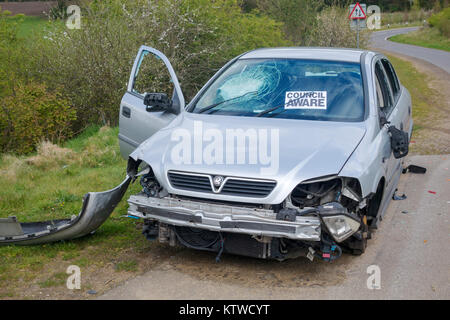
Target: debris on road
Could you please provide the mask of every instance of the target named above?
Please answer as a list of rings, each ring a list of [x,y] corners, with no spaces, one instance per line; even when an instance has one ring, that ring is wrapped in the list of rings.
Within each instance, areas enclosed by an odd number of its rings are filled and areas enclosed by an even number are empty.
[[[399,196],[395,193],[397,193],[397,190],[395,190],[394,195],[393,193],[392,199],[397,201],[398,200],[403,200],[407,198],[406,194],[404,194],[400,196]]]
[[[419,166],[415,165],[409,165],[409,166],[403,169],[402,173],[404,174],[408,172],[420,174],[425,174],[427,169],[424,167]]]

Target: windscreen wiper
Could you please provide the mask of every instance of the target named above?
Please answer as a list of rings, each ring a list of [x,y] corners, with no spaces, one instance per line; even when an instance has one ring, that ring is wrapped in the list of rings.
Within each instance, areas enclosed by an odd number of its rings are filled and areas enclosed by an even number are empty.
[[[257,93],[259,91],[251,91],[239,96],[235,97],[225,100],[219,102],[208,106],[203,108],[202,109],[198,111],[198,113],[202,113],[209,110],[214,108],[226,102],[228,102],[236,99],[241,98],[249,94],[253,93]]]
[[[259,117],[266,114],[276,110],[280,108],[285,106],[286,104],[287,103],[283,104],[282,104],[275,107],[270,108],[266,110],[262,111],[255,116],[255,117]]]

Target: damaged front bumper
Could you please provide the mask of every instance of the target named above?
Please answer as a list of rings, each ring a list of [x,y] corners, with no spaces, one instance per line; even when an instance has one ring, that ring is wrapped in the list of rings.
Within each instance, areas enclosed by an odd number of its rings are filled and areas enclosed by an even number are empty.
[[[207,203],[198,201],[173,198],[170,197],[158,198],[147,197],[146,195],[133,195],[128,199],[129,206],[128,215],[148,219],[153,219],[165,224],[186,227],[198,228],[211,231],[224,232],[239,233],[257,236],[263,236],[308,241],[321,241],[321,219],[316,216],[297,216],[295,221],[291,221],[277,220],[277,214],[273,210],[249,207],[244,207],[213,203]]]
[[[340,203],[334,202],[320,206],[301,209],[285,208],[277,211],[256,206],[232,203],[222,203],[192,198],[167,196],[161,197],[150,197],[145,194],[140,194],[129,197],[129,204],[128,217],[145,219],[143,234],[150,240],[158,238],[160,242],[168,243],[172,246],[179,244],[194,249],[218,252],[217,261],[223,252],[260,258],[281,260],[305,256],[312,260],[315,255],[327,261],[335,260],[343,253],[337,243],[343,241],[359,230],[360,224],[357,217],[349,213]]]
[[[0,244],[11,244],[11,243],[23,245],[38,244],[78,238],[93,232],[108,218],[122,198],[132,180],[131,176],[127,176],[120,185],[110,190],[102,192],[91,192],[86,194],[83,199],[82,209],[78,216],[74,216],[70,219],[63,219],[40,222],[20,223],[13,217],[0,219]]]

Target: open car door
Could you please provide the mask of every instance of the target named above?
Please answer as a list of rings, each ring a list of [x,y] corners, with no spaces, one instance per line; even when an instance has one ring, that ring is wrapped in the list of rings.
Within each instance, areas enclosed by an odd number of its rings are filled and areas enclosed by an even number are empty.
[[[142,46],[134,63],[127,89],[120,106],[119,131],[120,148],[123,157],[127,157],[138,145],[174,119],[178,113],[183,112],[185,103],[178,80],[172,67],[166,56],[157,50],[146,46]],[[23,245],[38,244],[78,238],[94,232],[110,215],[125,193],[133,177],[127,175],[121,184],[110,190],[101,192],[89,192],[84,196],[82,207],[78,216],[74,215],[65,219],[60,219],[36,222],[18,222],[16,217],[0,218],[0,244],[19,244]],[[160,97],[165,97],[164,101],[165,105],[170,105],[170,108],[158,108],[157,105],[161,105]]]
[[[146,46],[141,46],[138,53],[133,66],[128,83],[127,90],[122,99],[120,107],[119,124],[119,140],[122,157],[126,159],[131,152],[140,144],[175,118],[177,114],[184,110],[185,103],[181,88],[173,68],[166,56],[156,49]],[[159,111],[146,105],[145,100],[145,96],[152,93],[164,94],[171,98],[171,103],[172,107],[168,110]]]

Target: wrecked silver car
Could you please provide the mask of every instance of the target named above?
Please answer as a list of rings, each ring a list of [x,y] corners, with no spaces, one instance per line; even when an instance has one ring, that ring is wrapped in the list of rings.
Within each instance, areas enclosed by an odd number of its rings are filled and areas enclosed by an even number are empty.
[[[143,233],[149,239],[201,250],[217,252],[217,260],[223,252],[279,260],[301,256],[332,261],[339,257],[344,249],[357,255],[363,253],[372,229],[377,227],[396,189],[402,169],[402,158],[407,155],[409,142],[412,131],[411,98],[406,88],[401,85],[389,60],[381,54],[361,50],[326,48],[280,48],[260,49],[245,53],[231,60],[212,77],[187,105],[175,72],[166,56],[153,48],[142,46],[134,63],[127,89],[120,106],[119,139],[122,156],[128,159],[127,179],[108,196],[92,205],[112,209],[131,181],[139,181],[143,191],[128,198],[128,216],[145,220]],[[155,72],[149,71],[157,64],[163,65],[166,70]]]
[[[357,254],[364,252],[371,228],[376,228],[396,188],[402,169],[401,158],[406,155],[412,130],[411,99],[408,92],[400,83],[391,64],[385,56],[370,51],[317,48],[280,48],[255,50],[237,57],[224,66],[198,93],[186,107],[178,80],[167,58],[152,48],[142,47],[135,62],[128,89],[121,103],[119,139],[123,156],[129,158],[129,173],[140,165],[142,192],[129,198],[129,215],[145,219],[144,234],[149,238],[202,250],[233,253],[262,258],[284,259],[299,256],[318,257],[332,261],[345,249]],[[173,93],[170,98],[165,92],[151,93],[137,83],[140,68],[148,57],[161,59],[167,67],[173,84]]]

